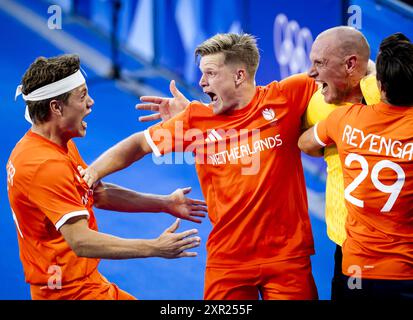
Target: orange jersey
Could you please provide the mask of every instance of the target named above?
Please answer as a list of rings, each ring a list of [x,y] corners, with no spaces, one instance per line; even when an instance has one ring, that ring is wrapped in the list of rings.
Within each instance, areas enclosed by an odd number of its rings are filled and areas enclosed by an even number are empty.
[[[253,265],[289,259],[314,253],[312,233],[308,213],[306,191],[300,155],[297,143],[301,128],[301,118],[312,95],[317,89],[315,82],[305,75],[296,75],[279,82],[274,82],[266,86],[257,87],[255,96],[247,106],[240,110],[233,110],[224,114],[214,115],[212,109],[206,105],[196,102],[191,103],[183,112],[166,122],[157,124],[145,131],[146,138],[156,155],[179,151],[191,152],[195,154],[196,168],[202,190],[208,206],[208,214],[213,226],[207,244],[208,257],[207,266]]]
[[[45,286],[35,285],[31,285],[30,289],[32,298],[34,300],[135,300],[137,299],[121,289],[116,285],[110,282],[95,269],[92,273],[78,281],[76,280],[64,285],[61,289],[57,290],[53,288],[49,288]]]
[[[92,193],[77,171],[77,165],[86,166],[74,143],[70,140],[66,150],[29,130],[24,137],[19,141],[12,152],[7,164],[8,180],[8,194],[10,203],[17,229],[21,260],[23,265],[26,281],[32,284],[45,285],[61,276],[62,284],[88,276],[97,268],[98,259],[80,258],[74,253],[64,239],[58,229],[70,218],[76,216],[89,216],[89,227],[94,230],[98,230],[92,208],[93,202]]]
[[[320,143],[328,144],[334,142],[337,146],[343,168],[346,205],[349,213],[346,224],[347,239],[343,245],[343,273],[352,276],[354,271],[361,272],[361,277],[375,279],[413,279],[413,187],[413,179],[411,175],[413,169],[413,107],[398,107],[381,103],[367,106],[359,105],[339,108],[332,112],[326,121],[322,121],[317,125],[315,134]]]

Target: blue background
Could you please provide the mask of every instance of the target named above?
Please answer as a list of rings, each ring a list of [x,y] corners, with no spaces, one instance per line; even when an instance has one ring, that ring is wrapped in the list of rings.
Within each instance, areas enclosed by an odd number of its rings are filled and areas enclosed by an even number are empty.
[[[197,87],[199,73],[193,55],[195,46],[216,32],[243,31],[257,35],[262,58],[257,78],[258,85],[281,79],[283,75],[275,52],[274,23],[277,16],[284,15],[288,22],[298,26],[292,40],[294,50],[303,49],[306,56],[290,56],[288,64],[304,66],[308,60],[309,46],[301,47],[294,37],[307,28],[313,40],[320,31],[333,26],[346,24],[350,16],[347,12],[348,5],[353,4],[360,6],[362,19],[361,28],[371,45],[373,59],[382,38],[399,30],[413,39],[412,10],[399,10],[396,2],[366,0],[345,2],[329,0],[298,1],[198,0],[122,0],[119,19],[119,62],[122,68],[123,80],[111,80],[106,77],[105,61],[111,61],[110,41],[112,5],[110,0],[78,1],[80,7],[75,7],[71,0],[53,1],[4,0],[0,2],[0,41],[3,45],[0,55],[1,70],[0,87],[0,126],[5,129],[0,139],[0,182],[0,248],[2,255],[0,262],[0,299],[30,299],[29,287],[24,281],[22,268],[18,255],[16,231],[7,199],[5,166],[9,155],[15,144],[30,126],[24,119],[24,104],[22,100],[13,101],[14,91],[29,64],[39,55],[50,56],[73,51],[79,53],[88,76],[88,85],[95,102],[92,115],[88,119],[87,138],[75,140],[85,160],[90,163],[106,149],[132,133],[145,129],[149,125],[136,120],[142,113],[133,109],[140,95],[153,93],[167,95],[169,79],[177,79],[179,88],[190,98],[204,98]],[[156,258],[115,261],[103,260],[99,269],[111,281],[141,299],[202,299],[205,258],[205,244],[211,225],[206,218],[198,227],[203,240],[196,259],[167,260]],[[317,254],[312,258],[314,274],[321,299],[329,299],[333,264],[334,244],[327,238],[323,216],[324,208],[325,165],[322,159],[303,158],[309,199],[310,213]],[[110,176],[106,180],[143,192],[167,194],[179,187],[193,186],[192,197],[202,198],[194,167],[189,165],[156,165],[150,155],[126,170]],[[165,213],[153,214],[147,213],[125,214],[96,210],[98,222],[101,231],[128,238],[155,238],[175,219]],[[51,15],[46,11],[51,4],[59,4],[63,10],[61,30],[47,29],[47,22]],[[183,222],[181,230],[195,227],[193,223]],[[80,52],[73,39],[80,42],[85,49]],[[59,42],[66,35],[72,36],[71,40]]]

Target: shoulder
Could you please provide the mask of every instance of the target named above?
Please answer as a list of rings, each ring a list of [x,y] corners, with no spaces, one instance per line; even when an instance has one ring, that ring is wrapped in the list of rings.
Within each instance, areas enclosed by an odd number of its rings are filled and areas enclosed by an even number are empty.
[[[307,75],[306,73],[302,73],[298,74],[292,75],[284,79],[279,82],[279,85],[282,90],[288,90],[294,88],[298,86],[299,87],[311,86],[315,85],[315,80]]]
[[[37,172],[41,171],[43,172],[47,172],[47,174],[55,176],[60,176],[58,175],[66,174],[73,171],[72,165],[69,159],[62,157],[57,157],[55,158],[43,159],[43,161],[39,162],[34,166],[37,168]]]
[[[320,89],[319,88],[312,96],[306,111],[306,119],[309,126],[312,126],[316,123],[324,119],[326,119],[329,114],[339,106],[331,104],[326,103]]]
[[[361,108],[365,105],[359,104],[354,105],[350,104],[340,105],[326,103],[320,89],[319,88],[312,96],[308,105],[306,112],[306,123],[311,126],[320,121],[327,118],[333,111],[340,110],[339,113],[345,113],[349,112],[350,108],[354,106],[353,111]]]
[[[67,145],[69,154],[73,156],[74,156],[74,158],[78,160],[82,160],[83,161],[79,151],[74,141],[72,140],[70,140]]]
[[[260,87],[266,91],[270,91],[274,90],[283,91],[293,89],[297,87],[301,87],[315,84],[315,80],[310,77],[305,73],[301,73],[299,74],[295,74],[283,79],[279,81],[274,81],[265,86]]]
[[[300,110],[300,116],[304,113],[313,94],[317,91],[318,87],[314,79],[308,76],[307,74],[302,73],[300,74],[293,75],[279,82],[278,86],[281,93],[284,96],[293,104],[295,110]]]
[[[352,119],[357,119],[357,118],[359,114],[366,106],[362,104],[355,104],[353,105],[337,107],[335,110],[332,111],[328,117],[328,119],[347,119],[345,120]]]
[[[368,105],[379,103],[381,98],[381,95],[377,85],[376,75],[369,75],[360,80],[360,87],[362,91],[364,98]]]
[[[207,111],[212,111],[212,110],[209,106],[209,105],[196,100],[195,100],[191,102],[187,108],[188,109],[192,110]]]
[[[199,101],[192,101],[188,107],[186,109],[189,115],[189,117],[195,117],[199,116],[203,117],[214,116],[212,108],[210,106]]]
[[[10,158],[13,159],[16,165],[20,164],[25,167],[30,167],[42,165],[45,161],[46,162],[54,160],[61,161],[67,161],[67,157],[55,147],[53,145],[38,139],[33,138],[26,135],[18,143],[13,150]]]

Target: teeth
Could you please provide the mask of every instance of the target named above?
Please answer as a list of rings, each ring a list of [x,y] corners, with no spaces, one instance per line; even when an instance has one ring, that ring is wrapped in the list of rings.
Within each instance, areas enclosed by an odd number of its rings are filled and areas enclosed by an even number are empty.
[[[82,126],[85,128],[87,128],[87,123],[84,121],[82,121]]]

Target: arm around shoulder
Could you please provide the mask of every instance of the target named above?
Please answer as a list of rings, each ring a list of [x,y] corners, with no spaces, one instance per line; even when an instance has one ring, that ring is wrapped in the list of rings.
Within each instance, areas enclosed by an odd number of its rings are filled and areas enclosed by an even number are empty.
[[[311,156],[318,157],[323,156],[322,148],[326,146],[325,144],[320,141],[316,135],[316,130],[317,130],[316,126],[315,126],[306,130],[300,137],[298,143],[298,147],[305,153]]]

